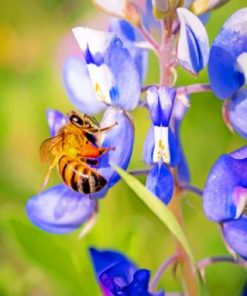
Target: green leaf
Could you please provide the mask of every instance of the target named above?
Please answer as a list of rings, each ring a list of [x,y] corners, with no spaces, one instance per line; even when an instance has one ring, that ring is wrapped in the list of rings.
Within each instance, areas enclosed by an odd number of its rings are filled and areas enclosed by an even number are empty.
[[[171,210],[167,207],[156,197],[149,191],[146,188],[141,182],[117,166],[111,163],[112,166],[118,173],[126,183],[136,194],[148,207],[159,219],[170,231],[178,240],[182,245],[186,251],[190,258],[192,262],[195,262],[190,246],[184,233],[180,225]]]

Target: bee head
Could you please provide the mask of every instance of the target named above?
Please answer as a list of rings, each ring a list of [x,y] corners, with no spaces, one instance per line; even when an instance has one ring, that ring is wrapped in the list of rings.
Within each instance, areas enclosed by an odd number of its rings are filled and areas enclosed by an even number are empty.
[[[68,115],[70,122],[76,126],[83,129],[87,130],[88,132],[92,131],[96,132],[95,131],[99,130],[99,124],[96,120],[96,119],[85,114],[81,114],[77,112],[73,111],[71,111]]]

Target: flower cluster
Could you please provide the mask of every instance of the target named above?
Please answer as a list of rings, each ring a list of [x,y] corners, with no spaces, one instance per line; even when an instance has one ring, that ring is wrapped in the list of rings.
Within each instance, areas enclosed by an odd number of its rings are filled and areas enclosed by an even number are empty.
[[[132,154],[134,139],[134,124],[130,112],[137,108],[146,108],[150,116],[150,126],[143,144],[143,159],[147,166],[146,175],[146,188],[150,191],[166,205],[172,202],[175,187],[181,192],[191,189],[189,168],[182,147],[180,137],[180,125],[190,105],[190,94],[196,92],[213,91],[218,98],[224,100],[223,111],[225,123],[247,139],[247,91],[244,87],[247,80],[247,8],[239,10],[226,21],[210,48],[205,23],[208,19],[209,12],[227,2],[223,0],[151,1],[122,1],[94,0],[95,4],[105,12],[115,17],[110,20],[108,32],[81,27],[73,28],[73,34],[82,52],[82,58],[71,57],[66,60],[63,70],[63,78],[67,93],[73,106],[81,112],[92,115],[105,111],[100,126],[105,127],[118,123],[112,129],[103,133],[97,144],[101,147],[113,147],[116,148],[99,157],[96,169],[107,181],[107,185],[100,191],[93,194],[91,200],[87,195],[76,192],[64,184],[57,185],[31,198],[27,204],[27,214],[34,224],[46,231],[60,234],[70,232],[94,217],[97,210],[97,202],[121,179],[111,166],[112,163],[126,170]],[[204,212],[208,218],[220,224],[226,243],[232,251],[247,259],[247,146],[234,152],[220,156],[210,172],[202,195]],[[150,293],[148,286],[150,274],[146,269],[140,269],[123,255],[112,251],[98,251],[92,248],[90,252],[98,280],[104,295],[132,295],[163,296],[164,292]],[[196,75],[208,65],[210,85],[199,84],[176,87],[177,66],[181,66],[191,74]],[[146,75],[148,68],[148,53],[152,49],[159,59],[160,69],[160,84],[144,85]],[[66,124],[68,118],[56,110],[48,110],[47,117],[51,136],[56,136],[60,128]]]

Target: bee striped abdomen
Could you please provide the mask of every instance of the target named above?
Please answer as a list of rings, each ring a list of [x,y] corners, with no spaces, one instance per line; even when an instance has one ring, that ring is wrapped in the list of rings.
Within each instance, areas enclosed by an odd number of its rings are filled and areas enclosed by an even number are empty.
[[[63,179],[66,184],[74,190],[86,194],[88,194],[96,192],[100,190],[105,186],[107,182],[98,172],[82,162],[78,161],[74,158],[68,155],[63,155],[60,159],[58,164],[59,172]]]

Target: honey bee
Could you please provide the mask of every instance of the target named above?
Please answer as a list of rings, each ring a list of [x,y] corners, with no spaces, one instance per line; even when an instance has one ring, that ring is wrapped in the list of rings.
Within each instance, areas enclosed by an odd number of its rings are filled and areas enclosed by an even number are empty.
[[[116,123],[110,126],[101,129],[96,119],[85,114],[73,111],[68,114],[68,122],[62,127],[60,129],[55,137],[49,138],[42,142],[40,149],[40,154],[41,160],[50,163],[49,168],[42,185],[42,189],[47,184],[53,168],[57,165],[59,174],[60,174],[65,184],[75,191],[89,195],[100,190],[105,186],[107,182],[105,178],[99,174],[97,170],[91,167],[90,165],[97,165],[99,156],[115,148],[109,148],[99,147],[97,144],[97,135],[111,129]]]

